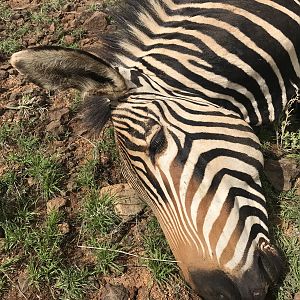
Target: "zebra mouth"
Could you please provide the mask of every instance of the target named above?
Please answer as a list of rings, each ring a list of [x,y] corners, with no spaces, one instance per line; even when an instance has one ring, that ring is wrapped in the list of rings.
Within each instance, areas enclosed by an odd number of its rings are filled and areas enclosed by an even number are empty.
[[[270,246],[265,250],[261,250],[258,257],[258,264],[259,268],[261,271],[262,275],[269,285],[274,284],[272,283],[277,282],[282,273],[283,267],[283,262],[281,258],[276,249]]]

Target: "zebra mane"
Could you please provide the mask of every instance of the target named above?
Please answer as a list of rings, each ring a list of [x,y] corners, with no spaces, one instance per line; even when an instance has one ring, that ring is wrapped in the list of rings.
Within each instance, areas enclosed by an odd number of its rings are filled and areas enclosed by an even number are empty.
[[[132,24],[139,27],[144,33],[149,31],[146,25],[142,22],[141,22],[139,17],[141,13],[145,13],[150,14],[154,19],[157,14],[153,5],[155,3],[164,6],[163,0],[142,0],[138,1],[134,0],[127,0],[117,5],[111,13],[112,18],[117,26],[117,32],[107,34],[102,37],[103,44],[103,48],[99,50],[101,56],[107,61],[114,64],[120,63],[117,57],[118,54],[123,53],[129,56],[129,53],[124,53],[124,50],[121,45],[122,40],[134,45],[140,45],[140,42],[132,32],[131,27]]]

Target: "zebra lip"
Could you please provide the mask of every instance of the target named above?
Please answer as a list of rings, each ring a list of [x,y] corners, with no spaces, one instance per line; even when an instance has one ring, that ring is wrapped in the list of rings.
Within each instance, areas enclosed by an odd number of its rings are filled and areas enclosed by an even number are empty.
[[[273,252],[269,251],[261,251],[258,258],[258,264],[259,268],[261,271],[262,275],[269,285],[274,284],[272,283],[277,282],[282,272],[283,268],[283,263],[281,258],[275,249],[273,249]]]

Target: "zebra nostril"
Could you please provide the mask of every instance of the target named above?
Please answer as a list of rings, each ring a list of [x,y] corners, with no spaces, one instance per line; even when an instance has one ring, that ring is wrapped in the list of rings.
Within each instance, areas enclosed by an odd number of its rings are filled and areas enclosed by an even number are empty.
[[[277,281],[280,275],[281,271],[283,267],[282,261],[279,255],[275,249],[273,249],[273,252],[269,251],[261,251],[259,256],[258,259],[258,264],[259,268],[263,275],[265,280],[270,284]]]

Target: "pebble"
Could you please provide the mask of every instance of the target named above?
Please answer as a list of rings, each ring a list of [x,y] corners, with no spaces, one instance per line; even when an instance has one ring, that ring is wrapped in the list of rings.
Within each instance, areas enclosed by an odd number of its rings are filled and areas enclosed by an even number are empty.
[[[4,79],[8,78],[9,74],[8,72],[4,70],[0,70],[0,80],[4,80]]]
[[[129,298],[129,293],[127,289],[122,285],[115,285],[107,284],[105,287],[105,291],[102,297],[103,300],[128,300]]]

